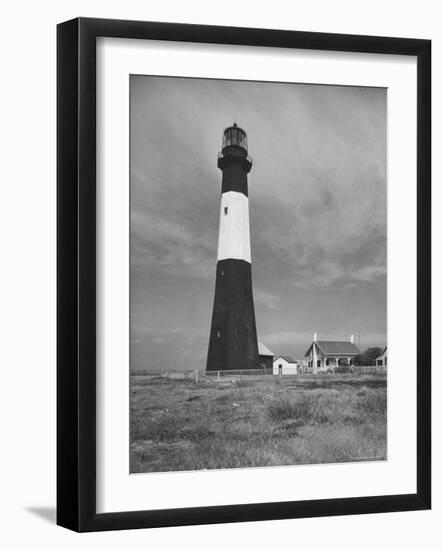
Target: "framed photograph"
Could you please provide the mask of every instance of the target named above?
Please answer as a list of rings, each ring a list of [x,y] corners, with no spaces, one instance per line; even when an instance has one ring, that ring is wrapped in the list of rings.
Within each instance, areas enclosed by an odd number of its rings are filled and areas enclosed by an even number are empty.
[[[430,232],[431,44],[429,40],[81,18],[58,25],[58,244],[57,523],[76,532],[430,509],[431,503],[431,395]]]

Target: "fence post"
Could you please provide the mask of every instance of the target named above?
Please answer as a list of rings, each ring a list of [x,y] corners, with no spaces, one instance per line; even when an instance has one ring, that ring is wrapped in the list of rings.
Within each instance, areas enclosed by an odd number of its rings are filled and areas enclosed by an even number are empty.
[[[217,371],[217,379],[219,382],[220,378],[220,371]]]
[[[195,382],[197,385],[198,381],[198,371],[196,368],[195,373]]]

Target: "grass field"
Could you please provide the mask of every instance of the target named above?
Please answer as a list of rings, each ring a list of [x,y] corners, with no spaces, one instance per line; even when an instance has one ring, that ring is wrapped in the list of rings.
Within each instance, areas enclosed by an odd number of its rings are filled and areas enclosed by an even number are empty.
[[[386,459],[387,424],[386,419],[386,376],[370,376],[336,375],[276,377],[261,379],[248,378],[217,381],[206,376],[197,383],[191,380],[175,380],[138,374],[131,376],[131,425],[130,472],[169,471],[339,462]]]

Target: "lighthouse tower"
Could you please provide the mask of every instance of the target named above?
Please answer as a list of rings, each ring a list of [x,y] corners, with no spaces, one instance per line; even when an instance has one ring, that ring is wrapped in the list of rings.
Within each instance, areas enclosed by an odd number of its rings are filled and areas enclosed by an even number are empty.
[[[247,176],[252,166],[252,161],[248,154],[246,133],[235,124],[224,131],[222,149],[218,157],[218,166],[222,172],[222,183],[215,294],[206,370],[210,371],[258,368],[258,349],[252,287],[248,192]]]

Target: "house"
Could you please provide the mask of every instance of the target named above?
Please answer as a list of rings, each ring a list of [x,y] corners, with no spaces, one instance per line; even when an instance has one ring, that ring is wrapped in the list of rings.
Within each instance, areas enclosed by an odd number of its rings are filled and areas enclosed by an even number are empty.
[[[376,363],[375,361],[376,366],[387,366],[387,347],[388,346],[384,347],[381,354],[376,358]]]
[[[298,362],[289,356],[278,356],[273,362],[273,375],[281,375],[298,374]]]
[[[354,357],[360,354],[360,350],[353,342],[353,335],[349,341],[333,341],[317,340],[317,335],[315,332],[312,344],[309,347],[305,355],[308,361],[308,370],[314,373],[318,372],[333,371],[340,366],[349,366],[353,365]]]
[[[271,350],[268,349],[265,345],[258,341],[258,368],[264,369],[272,369],[274,354]]]

